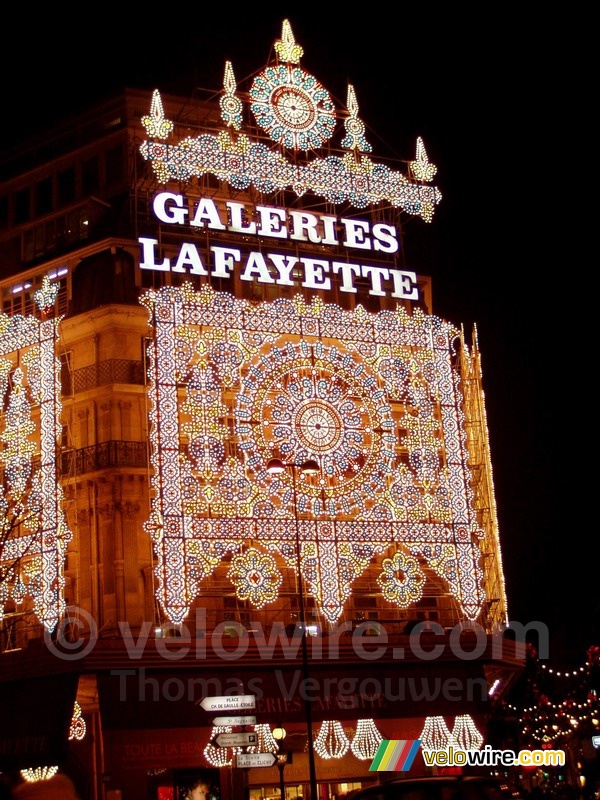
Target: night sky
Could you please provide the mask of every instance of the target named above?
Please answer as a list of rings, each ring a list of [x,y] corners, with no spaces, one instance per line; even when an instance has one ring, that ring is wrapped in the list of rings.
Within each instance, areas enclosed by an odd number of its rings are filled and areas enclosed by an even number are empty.
[[[432,276],[434,313],[470,330],[476,323],[479,337],[510,618],[524,623],[539,619],[551,628],[550,665],[579,667],[590,644],[600,644],[599,551],[590,475],[596,468],[585,452],[592,438],[587,412],[593,393],[584,365],[588,311],[594,302],[588,264],[597,260],[590,233],[588,155],[581,147],[585,109],[579,83],[586,73],[558,47],[581,33],[575,5],[553,13],[547,5],[508,4],[465,9],[463,4],[446,4],[444,13],[394,5],[393,15],[341,12],[339,4],[286,6],[260,5],[241,11],[205,12],[199,4],[137,4],[134,11],[110,2],[84,14],[81,8],[35,12],[16,9],[0,53],[4,110],[0,146],[7,146],[66,113],[76,112],[124,87],[177,92],[209,95],[221,90],[225,60],[231,60],[239,87],[266,64],[286,17],[305,52],[300,65],[323,82],[337,106],[345,106],[348,81],[353,84],[374,159],[414,159],[416,138],[422,135],[443,198],[430,225],[411,217],[403,230],[406,267]]]

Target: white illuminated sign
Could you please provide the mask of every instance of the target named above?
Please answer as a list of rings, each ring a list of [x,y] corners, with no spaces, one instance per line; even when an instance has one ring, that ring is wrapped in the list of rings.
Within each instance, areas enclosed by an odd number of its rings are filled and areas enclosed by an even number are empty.
[[[359,280],[371,295],[410,300],[419,299],[415,272],[363,263],[362,259],[352,262],[251,250],[247,252],[235,247],[215,245],[209,247],[210,258],[206,260],[193,242],[183,242],[175,259],[158,256],[158,239],[140,236],[139,240],[142,250],[141,269],[179,273],[227,279],[238,270],[240,280],[285,286],[295,286],[299,277],[303,288],[329,291],[332,287],[332,276],[339,276],[339,292],[357,293]],[[225,201],[226,212],[220,211],[213,199],[201,198],[194,207],[180,194],[161,192],[154,197],[153,209],[158,219],[165,224],[182,225],[187,223],[193,227],[265,237],[393,254],[399,250],[395,227],[384,223],[372,224],[366,221],[257,205],[250,210],[243,202]]]

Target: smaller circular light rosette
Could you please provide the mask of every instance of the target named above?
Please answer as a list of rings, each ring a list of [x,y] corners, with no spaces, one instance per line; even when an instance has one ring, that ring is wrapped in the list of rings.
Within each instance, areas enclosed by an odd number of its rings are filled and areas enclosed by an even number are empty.
[[[250,91],[251,108],[258,124],[274,141],[290,149],[306,151],[318,148],[331,138],[335,125],[335,108],[326,89],[311,75],[300,68],[287,65],[281,65],[277,67],[269,67],[255,78]]]
[[[423,585],[425,581],[425,576],[420,567],[417,559],[400,551],[391,558],[385,558],[382,562],[382,571],[378,577],[377,581],[382,591],[384,599],[403,608],[407,607],[420,599],[423,593]]]
[[[282,577],[272,556],[255,548],[250,548],[244,552],[233,557],[228,573],[228,577],[236,588],[236,596],[243,601],[249,601],[255,608],[261,608],[277,599],[279,588],[282,582]]]

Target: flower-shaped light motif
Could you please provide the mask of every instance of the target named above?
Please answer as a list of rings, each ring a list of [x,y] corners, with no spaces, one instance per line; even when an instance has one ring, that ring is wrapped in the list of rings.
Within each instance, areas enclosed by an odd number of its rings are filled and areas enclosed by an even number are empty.
[[[279,588],[282,582],[282,577],[272,556],[254,548],[250,548],[246,551],[234,557],[227,575],[236,588],[236,595],[241,600],[247,600],[257,608],[261,608],[268,603],[274,602],[277,598]]]
[[[385,558],[382,562],[382,573],[378,576],[377,580],[385,599],[396,604],[401,607],[406,607],[421,599],[425,577],[418,563],[417,559],[399,551],[391,558]]]

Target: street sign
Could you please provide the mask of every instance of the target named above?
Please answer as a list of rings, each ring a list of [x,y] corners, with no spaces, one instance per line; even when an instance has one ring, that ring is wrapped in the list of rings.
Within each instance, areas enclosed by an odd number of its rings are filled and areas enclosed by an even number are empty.
[[[256,725],[256,716],[252,716],[248,715],[244,716],[217,716],[212,719],[212,724],[215,726],[251,726]]]
[[[240,732],[238,733],[219,733],[214,740],[219,747],[243,747],[256,744],[258,739],[258,734],[251,732]]]
[[[254,695],[230,695],[226,696],[221,696],[207,697],[202,700],[200,704],[203,709],[209,711],[251,710],[254,710],[256,706],[256,699]]]
[[[246,753],[236,755],[236,766],[245,768],[266,767],[271,767],[278,761],[275,755],[271,753]]]

